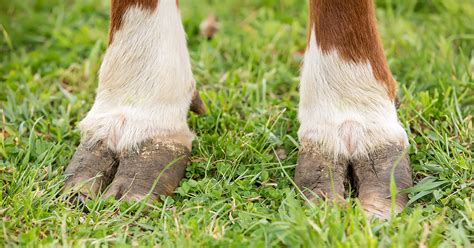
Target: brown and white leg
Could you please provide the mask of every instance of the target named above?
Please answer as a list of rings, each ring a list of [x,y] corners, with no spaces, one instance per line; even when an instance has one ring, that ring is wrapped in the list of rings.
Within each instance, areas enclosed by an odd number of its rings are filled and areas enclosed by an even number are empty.
[[[348,177],[347,166],[352,166],[354,178],[347,178],[355,183],[361,203],[367,212],[382,217],[388,217],[391,209],[390,180],[393,169],[396,185],[399,190],[410,186],[412,182],[409,161],[405,152],[408,145],[407,135],[398,119],[394,102],[396,86],[386,61],[376,26],[373,0],[310,0],[310,10],[308,42],[301,76],[299,118],[301,124],[298,135],[302,144],[297,168],[295,181],[301,188],[327,195],[338,195],[342,197],[346,189],[341,178]],[[407,201],[406,195],[399,193],[397,197],[397,210],[401,210]],[[302,179],[304,175],[315,175],[310,179]],[[328,185],[335,185],[331,189]]]
[[[203,111],[202,104],[196,91],[184,32],[177,0],[111,0],[111,17],[109,45],[100,70],[97,94],[93,107],[79,126],[82,133],[81,149],[78,149],[66,172],[69,176],[66,187],[70,187],[77,183],[78,179],[86,179],[98,173],[107,178],[104,182],[111,182],[105,196],[129,199],[141,198],[151,190],[153,199],[162,194],[170,194],[177,186],[183,176],[191,150],[192,134],[188,127],[186,118],[192,102],[198,105],[192,108],[197,111]],[[82,193],[91,196],[95,195],[104,187],[100,186]],[[156,189],[150,189],[158,178]],[[114,175],[102,171],[116,171]]]

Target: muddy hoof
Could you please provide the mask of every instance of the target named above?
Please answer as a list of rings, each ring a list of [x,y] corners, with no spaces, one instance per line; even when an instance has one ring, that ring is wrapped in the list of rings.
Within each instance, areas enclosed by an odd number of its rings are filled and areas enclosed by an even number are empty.
[[[73,201],[83,202],[86,198],[95,198],[111,181],[114,175],[118,165],[113,153],[101,142],[91,147],[86,147],[82,144],[79,145],[69,165],[63,174],[66,176],[64,190],[68,190],[75,187],[78,187],[77,195],[72,197]]]
[[[391,193],[390,189],[392,169],[397,192],[394,209],[396,214],[404,208],[408,200],[408,196],[404,193],[400,193],[400,190],[405,189],[412,186],[412,178],[408,155],[404,149],[397,145],[389,145],[372,152],[371,152],[367,158],[355,159],[352,162],[354,170],[354,179],[358,187],[358,191],[359,199],[364,209],[368,214],[379,218],[386,219],[390,218],[391,210]]]
[[[190,155],[189,149],[182,145],[178,144],[160,143],[149,141],[142,144],[138,150],[124,153],[120,156],[120,163],[114,179],[103,197],[113,197],[120,200],[141,200],[151,191],[150,200],[158,199],[160,195],[168,195],[172,193],[184,176],[186,167],[188,163]]]
[[[316,194],[324,198],[333,200],[342,201],[344,200],[345,189],[347,169],[347,161],[344,159],[334,157],[322,151],[318,146],[309,144],[303,144],[300,149],[298,156],[298,162],[295,173],[295,182],[308,199],[313,199]]]

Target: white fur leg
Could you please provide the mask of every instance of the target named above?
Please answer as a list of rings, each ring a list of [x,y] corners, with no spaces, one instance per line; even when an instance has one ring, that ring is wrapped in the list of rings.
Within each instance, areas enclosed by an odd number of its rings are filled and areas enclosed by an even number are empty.
[[[114,38],[107,51],[100,69],[98,90],[94,105],[84,120],[80,123],[83,139],[86,143],[92,144],[100,140],[105,140],[110,148],[118,151],[131,148],[148,139],[158,137],[170,137],[178,135],[186,146],[190,146],[192,135],[187,125],[186,119],[195,86],[193,78],[184,30],[181,21],[180,13],[175,0],[160,0],[157,9],[153,12],[136,6],[127,10],[123,17],[122,27],[114,34]]]
[[[301,141],[307,141],[321,145],[327,152],[348,158],[367,155],[369,151],[373,150],[377,147],[386,144],[398,144],[406,148],[408,141],[406,133],[398,120],[395,105],[388,95],[386,87],[375,78],[370,63],[353,63],[343,60],[335,49],[328,53],[324,52],[318,47],[314,30],[311,35],[310,42],[306,52],[301,78],[300,91],[299,118],[301,124],[298,134]]]

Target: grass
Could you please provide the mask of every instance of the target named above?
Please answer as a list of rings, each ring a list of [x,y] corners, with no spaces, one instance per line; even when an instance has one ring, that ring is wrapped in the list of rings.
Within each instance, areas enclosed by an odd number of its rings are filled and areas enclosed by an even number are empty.
[[[152,206],[97,200],[87,202],[88,211],[69,205],[61,194],[62,174],[79,141],[77,125],[92,105],[97,81],[96,77],[107,42],[108,1],[35,0],[15,1],[0,0],[0,224],[0,246],[97,246],[152,245],[187,247],[193,246],[258,247],[275,246],[388,247],[470,247],[474,241],[473,151],[474,59],[474,3],[470,0],[395,1],[377,0],[377,15],[386,53],[392,70],[399,84],[400,118],[409,135],[411,145],[409,150],[416,186],[410,189],[411,203],[403,213],[389,221],[371,220],[364,217],[357,201],[350,201],[348,207],[335,207],[324,203],[307,205],[294,187],[292,181],[297,154],[297,129],[298,75],[306,39],[306,5],[297,0],[272,1],[268,0],[182,1],[183,20],[187,32],[195,77],[210,111],[205,117],[190,114],[189,123],[196,135],[193,147],[193,160],[176,194]],[[198,35],[199,23],[210,11],[218,14],[222,30],[209,42]]]

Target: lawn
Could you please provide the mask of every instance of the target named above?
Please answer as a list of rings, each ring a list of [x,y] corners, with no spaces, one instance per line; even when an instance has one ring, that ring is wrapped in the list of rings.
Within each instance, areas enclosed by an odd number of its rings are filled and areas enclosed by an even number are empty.
[[[189,123],[195,134],[192,161],[176,193],[153,205],[89,199],[84,206],[72,206],[61,192],[63,181],[62,174],[79,142],[78,122],[86,115],[94,100],[98,69],[107,44],[108,16],[108,1],[86,0],[30,0],[16,1],[0,0],[0,246],[114,246],[135,245],[173,247],[215,246],[232,247],[318,247],[322,246],[341,247],[471,247],[474,241],[474,168],[473,164],[474,62],[474,2],[470,0],[377,0],[377,15],[386,53],[398,85],[400,102],[399,117],[409,136],[411,145],[409,150],[416,186],[408,190],[412,199],[404,212],[388,221],[366,219],[356,199],[345,206],[335,206],[326,203],[306,204],[292,181],[297,158],[297,115],[299,70],[305,45],[307,9],[301,0],[269,0],[181,1],[183,21],[187,32],[195,79],[209,110],[205,116],[189,115]],[[216,13],[222,28],[211,41],[199,36],[199,23],[210,13]]]

